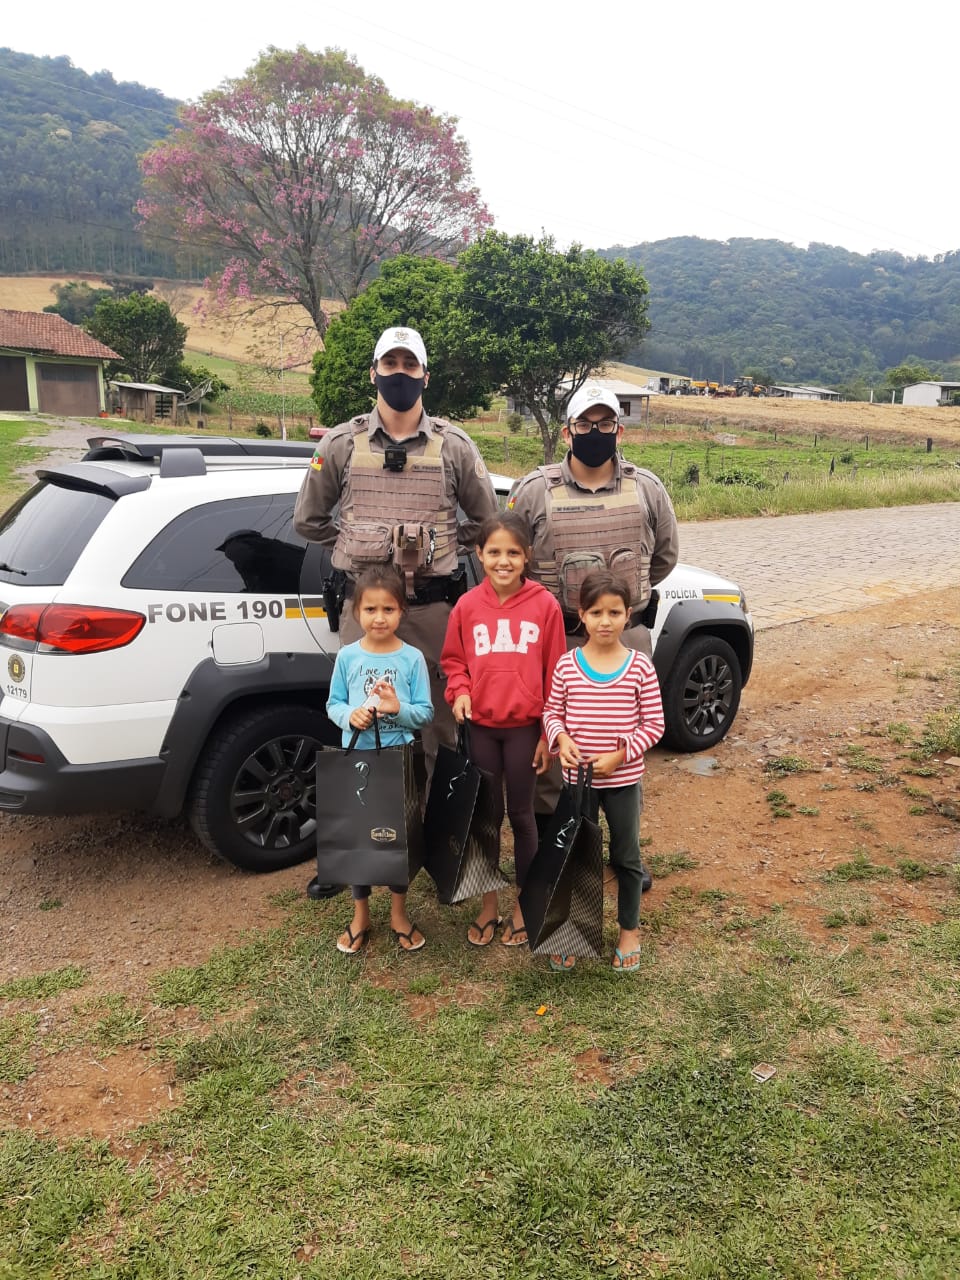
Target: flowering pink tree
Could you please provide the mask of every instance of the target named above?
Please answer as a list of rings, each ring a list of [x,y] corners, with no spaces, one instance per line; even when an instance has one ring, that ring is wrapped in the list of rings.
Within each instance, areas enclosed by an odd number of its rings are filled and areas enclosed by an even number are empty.
[[[429,108],[392,98],[383,83],[338,49],[315,54],[302,46],[291,52],[269,48],[243,77],[228,82],[181,110],[181,127],[142,157],[145,194],[138,207],[145,229],[221,250],[225,263],[217,281],[220,300],[278,294],[304,306],[321,336],[327,325],[321,294],[349,301],[359,293],[381,260],[402,253],[450,258],[493,222],[471,179],[469,152],[453,118],[436,115]]]

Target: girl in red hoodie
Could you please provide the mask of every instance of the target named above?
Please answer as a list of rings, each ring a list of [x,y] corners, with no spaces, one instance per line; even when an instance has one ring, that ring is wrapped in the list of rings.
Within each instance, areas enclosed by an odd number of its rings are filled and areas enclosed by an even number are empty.
[[[526,522],[512,513],[499,513],[486,519],[477,537],[477,551],[486,580],[463,596],[452,609],[440,662],[447,680],[445,695],[457,722],[471,721],[471,757],[476,765],[492,775],[499,828],[504,818],[504,782],[506,786],[506,809],[513,833],[517,887],[521,888],[538,844],[533,800],[536,775],[545,771],[550,762],[541,730],[541,715],[549,690],[551,673],[566,647],[562,613],[555,599],[545,588],[524,576],[532,554]],[[474,946],[488,946],[501,922],[496,890],[484,895],[479,915],[468,931],[468,941]],[[528,940],[517,902],[500,940],[507,946],[524,946]]]

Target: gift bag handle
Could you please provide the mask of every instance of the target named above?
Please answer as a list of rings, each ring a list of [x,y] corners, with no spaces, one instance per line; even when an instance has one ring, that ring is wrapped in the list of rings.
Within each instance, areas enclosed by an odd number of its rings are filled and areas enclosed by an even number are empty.
[[[593,771],[593,766],[592,762],[584,766],[581,762],[578,766],[577,779],[573,792],[575,810],[578,817],[583,813],[584,800],[588,797],[592,787]]]
[[[471,761],[470,740],[468,723],[465,719],[458,724],[457,730],[456,747],[457,753],[464,756]]]
[[[377,710],[373,708],[373,718],[372,727],[374,732],[375,742],[375,749],[378,755],[382,749],[379,726],[379,722]],[[362,730],[354,728],[350,741],[345,751],[345,755],[349,755],[355,748],[360,734]]]

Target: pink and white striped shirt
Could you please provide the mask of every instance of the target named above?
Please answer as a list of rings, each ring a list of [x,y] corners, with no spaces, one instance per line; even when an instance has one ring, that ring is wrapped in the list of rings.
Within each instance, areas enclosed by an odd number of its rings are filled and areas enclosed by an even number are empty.
[[[664,717],[658,679],[652,663],[645,654],[632,650],[623,670],[614,679],[596,680],[586,673],[577,661],[576,650],[571,650],[560,657],[554,670],[550,694],[543,710],[544,731],[551,752],[556,752],[556,741],[561,732],[569,734],[584,756],[595,756],[626,748],[625,761],[610,777],[593,779],[593,786],[598,788],[626,786],[639,781],[645,770],[644,753],[659,741],[664,731]],[[575,774],[565,771],[568,781],[575,781]]]

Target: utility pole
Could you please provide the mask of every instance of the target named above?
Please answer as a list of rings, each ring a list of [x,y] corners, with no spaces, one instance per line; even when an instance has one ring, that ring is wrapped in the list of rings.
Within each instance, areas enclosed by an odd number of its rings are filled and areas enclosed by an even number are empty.
[[[279,374],[280,380],[281,406],[281,439],[287,441],[287,434],[285,420],[285,399],[284,376],[283,335],[281,334],[279,340],[280,366]]]

